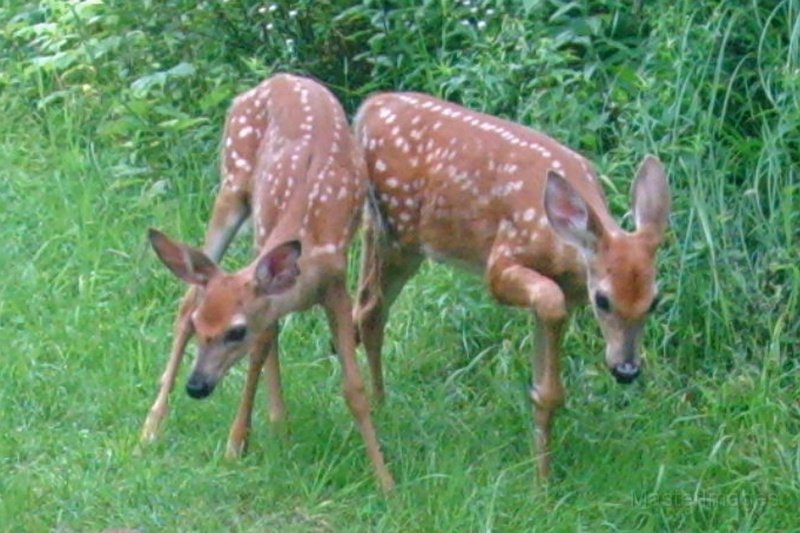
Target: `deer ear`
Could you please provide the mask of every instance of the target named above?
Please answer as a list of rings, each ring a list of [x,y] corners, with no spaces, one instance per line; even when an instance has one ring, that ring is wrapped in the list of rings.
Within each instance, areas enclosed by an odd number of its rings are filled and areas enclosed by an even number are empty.
[[[187,283],[195,285],[205,286],[211,278],[219,273],[219,269],[215,262],[209,258],[201,251],[171,239],[163,233],[151,227],[148,232],[148,237],[152,246],[159,258],[170,270],[173,274]]]
[[[288,290],[294,286],[300,273],[297,262],[301,254],[302,249],[300,241],[293,240],[275,247],[259,259],[255,271],[255,284],[257,295],[278,295]]]
[[[547,176],[544,199],[545,212],[549,223],[560,238],[587,253],[594,253],[597,243],[602,233],[602,227],[599,223],[597,217],[592,209],[568,181],[558,173],[550,170]]]
[[[631,203],[637,230],[647,231],[653,234],[660,242],[666,229],[668,218],[671,208],[671,200],[669,187],[664,169],[660,161],[655,156],[649,155],[643,160],[631,189]]]

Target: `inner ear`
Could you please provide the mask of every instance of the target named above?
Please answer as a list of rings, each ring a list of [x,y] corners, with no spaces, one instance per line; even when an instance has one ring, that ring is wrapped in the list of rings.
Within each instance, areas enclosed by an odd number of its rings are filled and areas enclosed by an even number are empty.
[[[254,278],[256,292],[260,295],[275,295],[283,293],[294,286],[300,274],[298,263],[299,258],[302,252],[300,241],[292,240],[277,246],[259,258],[256,266]]]
[[[564,177],[550,169],[547,176],[544,199],[545,212],[550,225],[559,236],[567,242],[586,252],[594,252],[602,233],[602,228],[596,215],[592,209],[573,186]]]

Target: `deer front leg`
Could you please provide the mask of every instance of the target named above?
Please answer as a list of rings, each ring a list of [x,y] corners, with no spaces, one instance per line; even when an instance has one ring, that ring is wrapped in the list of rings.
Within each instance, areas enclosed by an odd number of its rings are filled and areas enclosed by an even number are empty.
[[[254,342],[254,348],[250,357],[245,386],[237,413],[231,428],[226,448],[226,459],[238,459],[247,449],[250,430],[252,426],[252,413],[256,391],[261,374],[266,361],[272,358],[277,360],[278,356],[276,343],[277,337],[277,328],[273,328],[260,335]],[[283,400],[281,395],[280,401],[282,405]]]
[[[198,289],[192,286],[187,292],[181,302],[175,324],[173,341],[168,361],[160,380],[159,391],[143,425],[140,441],[145,444],[153,441],[157,438],[168,412],[168,398],[174,387],[178,371],[184,355],[186,347],[194,332],[191,320],[191,315],[197,305]],[[204,249],[209,256],[217,262],[221,259],[239,228],[248,215],[249,209],[242,196],[223,188],[216,198],[211,220],[206,233]]]
[[[286,419],[286,409],[283,394],[281,375],[280,369],[278,344],[279,334],[278,326],[276,325],[273,329],[272,341],[269,345],[269,351],[266,357],[265,366],[265,377],[268,395],[268,413],[270,424],[274,427],[278,426]]]
[[[394,480],[385,463],[376,434],[365,392],[364,383],[355,358],[355,330],[352,318],[352,303],[343,278],[335,281],[326,292],[323,304],[325,308],[326,314],[336,345],[343,371],[343,391],[348,407],[356,421],[367,448],[367,453],[371,461],[379,482],[384,492],[390,492],[394,486]]]
[[[535,381],[530,392],[537,429],[537,448],[539,452],[538,471],[540,479],[545,481],[550,477],[551,449],[550,444],[552,423],[557,409],[564,404],[564,391],[560,376],[560,366],[559,355],[562,333],[566,320],[554,321],[548,321],[538,316],[535,317],[536,327],[535,349],[533,356],[533,364],[535,375]]]
[[[193,329],[190,316],[195,307],[196,291],[193,287],[187,293],[182,300],[174,328],[174,336],[169,358],[165,369],[160,379],[160,385],[158,394],[145,420],[140,439],[143,444],[151,443],[157,438],[168,411],[168,397],[174,387],[178,369],[182,361],[186,347],[193,333]]]
[[[559,354],[563,330],[568,315],[563,292],[554,281],[534,271],[508,261],[494,263],[488,273],[489,283],[494,296],[502,303],[513,306],[530,308],[534,311],[536,327],[535,347],[532,359],[534,375],[530,396],[533,403],[534,417],[537,431],[538,473],[541,480],[545,481],[549,477],[551,453],[550,447],[552,423],[557,409],[564,403],[564,391],[560,376]]]

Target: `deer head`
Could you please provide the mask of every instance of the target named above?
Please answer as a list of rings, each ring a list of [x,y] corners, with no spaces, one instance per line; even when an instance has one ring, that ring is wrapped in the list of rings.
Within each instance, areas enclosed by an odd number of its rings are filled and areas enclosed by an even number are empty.
[[[301,242],[294,240],[276,246],[260,256],[254,263],[235,273],[226,272],[200,250],[173,240],[157,230],[149,229],[149,239],[159,258],[173,274],[185,282],[201,289],[197,307],[191,318],[198,345],[198,355],[186,387],[187,393],[194,398],[204,398],[211,394],[221,378],[249,349],[256,335],[265,330],[279,318],[278,301],[295,286],[299,275],[298,260],[301,254]]]
[[[588,297],[606,341],[606,363],[619,383],[630,383],[638,376],[640,368],[640,344],[642,332],[647,315],[655,309],[659,298],[656,283],[655,255],[664,235],[670,210],[670,192],[663,167],[657,158],[648,155],[641,166],[631,189],[631,201],[636,230],[630,234],[615,226],[605,222],[569,183],[555,171],[549,171],[545,193],[545,208],[548,221],[559,237],[580,251],[586,266]]]

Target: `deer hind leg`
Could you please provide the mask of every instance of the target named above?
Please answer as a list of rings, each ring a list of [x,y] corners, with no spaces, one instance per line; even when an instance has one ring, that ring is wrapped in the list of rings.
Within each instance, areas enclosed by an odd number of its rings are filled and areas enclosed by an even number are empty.
[[[379,404],[383,402],[385,394],[381,357],[385,326],[391,306],[407,281],[418,269],[423,258],[417,251],[393,246],[387,243],[377,242],[375,238],[375,228],[370,224],[365,229],[362,250],[362,259],[357,300],[353,314],[357,329],[358,337],[363,344],[366,352],[372,381],[372,389],[375,399]]]
[[[348,407],[356,421],[367,448],[367,453],[372,463],[377,478],[384,492],[390,492],[394,486],[394,480],[385,463],[376,434],[365,392],[364,383],[355,358],[355,328],[351,314],[352,303],[346,288],[343,273],[340,278],[331,283],[324,296],[323,304],[343,370],[343,392]]]
[[[191,321],[191,315],[197,304],[198,290],[193,287],[187,291],[180,304],[174,328],[174,336],[169,358],[160,380],[159,392],[146,418],[141,435],[141,442],[146,443],[152,442],[157,438],[168,412],[168,397],[174,388],[178,370],[182,361],[186,347],[194,331]],[[224,187],[216,198],[211,220],[206,232],[204,250],[209,257],[218,262],[224,254],[237,231],[249,214],[249,209],[242,195]]]
[[[563,331],[568,315],[563,292],[553,280],[513,262],[500,260],[494,263],[488,271],[488,279],[493,295],[503,304],[532,309],[534,313],[536,326],[535,348],[532,358],[534,374],[530,395],[532,400],[537,433],[538,472],[540,478],[543,482],[549,477],[551,453],[550,447],[552,423],[557,409],[564,403],[564,391],[560,376],[560,366],[559,355]]]
[[[271,358],[277,360],[278,356],[277,347],[278,330],[276,326],[262,333],[255,339],[253,351],[250,355],[248,370],[244,389],[238,410],[230,431],[225,454],[227,459],[236,459],[246,452],[252,423],[252,412],[259,379],[266,362]],[[284,400],[281,395],[280,400],[281,406]]]

